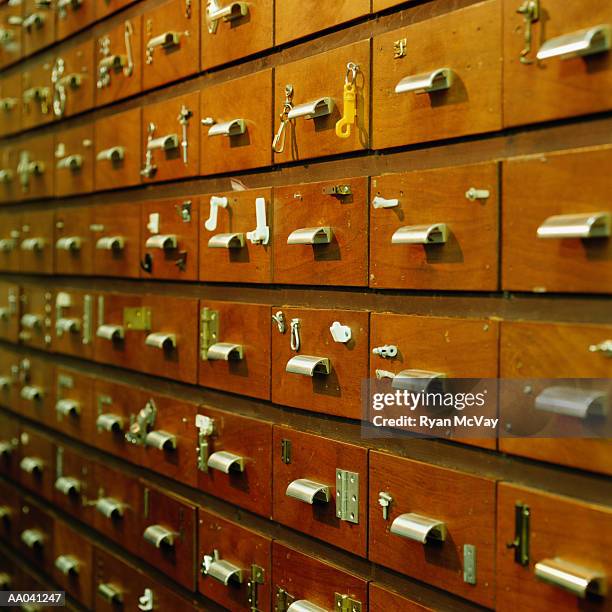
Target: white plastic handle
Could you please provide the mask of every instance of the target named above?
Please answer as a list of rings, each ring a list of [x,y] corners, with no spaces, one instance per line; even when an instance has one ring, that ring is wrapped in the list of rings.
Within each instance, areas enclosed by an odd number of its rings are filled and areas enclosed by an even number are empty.
[[[209,217],[204,224],[206,229],[209,231],[215,231],[217,227],[218,213],[218,207],[227,208],[228,204],[228,197],[211,196],[210,201],[210,210]]]
[[[260,244],[267,245],[269,241],[269,226],[267,225],[266,212],[266,201],[264,197],[260,197],[255,200],[256,210],[256,226],[255,230],[246,233],[246,237],[254,244]]]

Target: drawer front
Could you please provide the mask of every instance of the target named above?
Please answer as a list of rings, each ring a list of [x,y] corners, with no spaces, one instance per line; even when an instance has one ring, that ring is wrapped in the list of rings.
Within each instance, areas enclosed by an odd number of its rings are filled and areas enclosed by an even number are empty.
[[[59,81],[55,85],[55,92],[58,102],[57,107],[54,106],[54,113],[56,117],[71,116],[92,108],[94,103],[94,91],[96,75],[94,64],[94,41],[91,39],[62,53],[55,62],[55,67]]]
[[[236,3],[223,0],[202,3],[202,18],[201,37],[202,55],[201,66],[203,70],[254,54],[272,47],[273,43],[273,18],[274,4],[273,0],[255,0],[251,2]]]
[[[431,386],[424,380],[423,391],[435,391],[434,386],[443,378],[467,380],[455,380],[444,387],[447,392],[460,393],[476,393],[476,379],[496,379],[498,375],[498,355],[499,325],[496,321],[483,320],[372,313],[370,321],[370,379],[376,380],[376,393],[393,393],[398,389],[406,389],[392,377],[404,376],[408,379],[415,376],[413,370],[430,376]],[[468,433],[465,427],[458,427],[456,433],[453,428],[443,427],[436,431],[436,435],[456,439],[492,449],[496,448],[495,427],[487,439],[477,439],[478,433],[485,431],[484,426]],[[493,399],[483,406],[466,407],[460,412],[467,417],[480,416],[492,419],[497,419],[497,402]],[[431,418],[452,418],[452,413],[459,414],[455,408],[441,409],[433,406],[428,410],[420,405],[414,414]],[[395,347],[396,355],[385,352],[383,347]],[[478,386],[478,391],[487,392],[490,385]],[[422,433],[433,434],[428,425],[422,429]],[[418,432],[420,428],[410,426],[409,431]],[[400,413],[405,412],[405,407],[399,407]],[[469,438],[460,438],[466,432]]]
[[[18,481],[20,472],[19,443],[19,423],[10,413],[0,412],[0,474],[14,481]],[[10,511],[10,507],[6,505],[10,500],[9,497],[2,496],[0,504],[0,538],[7,533],[14,516]],[[0,492],[3,492],[1,486]]]
[[[54,270],[54,255],[55,251],[54,236],[54,211],[40,209],[21,216],[21,226],[19,248],[19,264],[18,268],[20,272],[26,272],[48,274],[52,274]]]
[[[198,474],[198,488],[219,498],[267,517],[272,516],[272,424],[265,421],[201,406],[198,410],[200,416],[196,418],[196,427],[199,433]],[[248,436],[243,435],[245,431],[249,432]]]
[[[272,540],[234,522],[224,519],[199,507],[198,518],[199,552],[197,561],[200,565],[198,584],[199,592],[229,610],[236,611],[247,609],[267,610],[271,608],[271,584]],[[251,595],[249,585],[251,580],[258,580],[254,598]]]
[[[199,114],[199,91],[143,107],[141,176],[144,183],[169,180],[197,175],[199,167],[199,137],[201,129]],[[175,62],[177,58],[173,57],[172,61]]]
[[[77,439],[85,443],[91,443],[89,436],[92,429],[92,421],[94,417],[93,400],[93,379],[89,376],[61,367],[56,367],[56,397],[54,427],[72,438]]]
[[[537,491],[503,482],[498,489],[497,572],[497,593],[498,609],[502,611],[521,609],[530,612],[545,609],[581,610],[605,610],[609,608],[608,598],[597,596],[597,578],[612,575],[612,562],[610,558],[612,512],[609,508]],[[515,520],[526,507],[529,515],[529,533],[528,554],[521,560],[521,550],[505,544],[515,540]],[[577,595],[562,588],[558,581],[564,578],[578,590],[582,579],[593,589],[594,593]],[[552,582],[546,583],[539,578],[551,576]],[[525,561],[524,565],[515,560]]]
[[[39,357],[28,356],[21,358],[18,362],[18,370],[19,383],[17,387],[18,397],[17,405],[19,414],[52,427],[55,420],[54,414],[55,404],[55,369],[52,363]]]
[[[612,162],[612,148],[605,147],[596,149],[558,153],[529,158],[518,158],[504,162],[502,170],[504,190],[502,276],[504,289],[534,291],[597,293],[609,293],[612,282],[612,241],[601,228],[606,216],[612,215],[612,208],[606,206],[612,186],[612,178],[607,170]]]
[[[140,274],[140,204],[136,202],[126,202],[121,204],[101,205],[96,207],[93,211],[93,222],[91,230],[93,253],[93,273],[98,276],[113,276],[137,278]]]
[[[45,135],[31,138],[20,142],[18,162],[16,172],[21,188],[19,198],[24,199],[32,199],[51,198],[54,193],[54,158],[53,135]]]
[[[3,383],[0,387],[0,405],[5,408],[15,412],[19,412],[19,402],[21,385],[20,382],[20,359],[21,355],[8,346],[2,346],[0,349],[0,379]]]
[[[22,286],[22,303],[19,338],[22,344],[45,350],[49,350],[52,342],[54,298],[53,294],[41,286]]]
[[[95,153],[93,142],[94,133],[92,124],[63,131],[55,137],[55,196],[64,196],[85,193],[93,191],[94,181],[94,157]]]
[[[489,479],[377,452],[370,452],[370,510],[369,559],[485,606],[493,606],[495,599],[494,586],[495,482]],[[385,516],[379,502],[383,493],[391,497]],[[474,568],[470,562],[470,552],[477,557],[477,564]],[[407,481],[418,486],[407,488]]]
[[[198,275],[198,228],[199,202],[197,198],[180,198],[176,199],[146,201],[141,203],[141,277],[180,280],[196,280]]]
[[[584,31],[602,24],[610,24],[612,20],[612,6],[604,0],[588,0],[578,5],[557,0],[541,0],[538,19],[533,19],[533,13],[520,13],[521,1],[503,0],[504,35],[504,121],[506,125],[512,126],[608,110],[612,107],[610,99],[606,93],[612,86],[612,64],[609,51],[598,51],[596,45],[590,45]],[[585,51],[581,56],[563,54],[563,45],[585,42]],[[531,30],[530,38],[526,30],[529,26]],[[572,37],[566,40],[561,37]]]
[[[38,495],[48,501],[52,501],[55,478],[55,445],[50,438],[22,424],[20,433],[19,460],[19,482],[21,486]]]
[[[92,592],[93,582],[93,547],[91,541],[72,529],[68,524],[57,519],[54,523],[54,530],[53,579],[59,586],[78,601],[91,609],[93,596]]]
[[[0,81],[0,135],[2,136],[16,132],[21,130],[22,94],[22,73],[16,73],[9,76],[4,76]],[[0,23],[2,13],[0,10]],[[0,65],[2,61],[0,52]],[[4,24],[0,27],[5,28]]]
[[[363,447],[275,425],[273,452],[273,497],[274,501],[273,514],[274,520],[364,557],[367,549],[368,450]]]
[[[366,580],[341,569],[331,564],[291,548],[278,541],[274,541],[272,549],[273,565],[272,574],[274,589],[272,595],[282,602],[288,602],[286,609],[291,601],[304,601],[311,604],[311,609],[318,607],[328,610],[335,609],[338,605],[336,601],[336,594],[353,600],[352,605],[364,612],[368,611],[367,596],[368,584]]]
[[[3,271],[14,272],[19,270],[20,245],[21,227],[21,216],[18,212],[3,210],[0,214],[0,267]]]
[[[430,170],[374,177],[371,185],[370,286],[384,288],[471,290],[495,290],[498,286],[498,235],[499,213],[498,168],[496,163]]]
[[[55,332],[53,346],[57,352],[90,359],[93,354],[93,344],[95,295],[74,290],[58,291],[55,296]]]
[[[404,4],[404,0],[372,0],[372,12],[376,12],[402,4]]]
[[[86,524],[92,524],[94,508],[89,502],[95,498],[95,492],[93,484],[93,465],[85,455],[63,446],[57,445],[56,449],[53,500],[53,504]]]
[[[370,612],[387,612],[391,611],[412,612],[434,612],[443,608],[433,608],[403,596],[381,585],[371,583],[369,589],[369,608]]]
[[[93,265],[93,247],[90,227],[93,221],[93,208],[88,207],[84,208],[73,208],[57,209],[55,214],[54,261],[56,274],[77,275],[82,276],[91,274]]]
[[[70,35],[83,29],[90,25],[95,20],[95,4],[94,0],[85,0],[79,4],[68,3],[63,6],[56,6],[57,15],[56,28],[57,40],[62,40]]]
[[[200,173],[206,175],[269,166],[272,161],[272,151],[270,145],[272,138],[272,69],[201,89],[201,116],[208,122],[202,126],[201,136]]]
[[[54,538],[54,522],[53,517],[38,506],[29,498],[23,497],[21,507],[21,513],[19,519],[18,549],[19,553],[26,562],[33,565],[47,574],[51,574],[53,566]],[[28,586],[32,584],[31,579]]]
[[[500,0],[488,0],[375,37],[373,50],[373,148],[378,149],[496,130],[501,129],[501,15]]]
[[[279,133],[280,121],[279,116],[287,100],[286,87],[292,84],[293,92],[289,101],[293,105],[294,113],[285,125],[285,145],[282,151],[282,136],[276,144],[275,163],[363,150],[369,148],[370,120],[369,112],[370,86],[370,39],[358,42],[294,62],[278,66],[275,70],[275,91],[274,100],[275,134]],[[360,67],[354,79],[355,110],[347,125],[343,124],[343,132],[349,137],[337,137],[335,128],[345,112],[344,92],[348,62],[356,64]]]
[[[95,124],[95,162],[94,181],[96,191],[125,187],[140,184],[140,179],[141,108],[137,108],[97,120]]]
[[[370,0],[340,0],[332,4],[326,3],[321,3],[316,0],[286,0],[276,4],[276,17],[275,24],[276,44],[282,44],[295,39],[328,29],[363,16],[370,12]]]
[[[12,6],[7,3],[0,7],[0,25],[6,32],[6,43],[0,46],[0,67],[3,68],[15,62],[21,58],[23,50],[23,42],[21,22],[22,16],[22,5]]]
[[[196,508],[189,503],[177,497],[171,496],[160,490],[144,486],[144,510],[141,520],[141,531],[138,535],[139,549],[139,556],[146,558],[149,563],[189,590],[195,590],[195,577],[194,573],[196,549]]]
[[[266,305],[209,301],[200,300],[200,339],[199,384],[204,386],[264,399],[270,399],[270,307]]]
[[[362,178],[295,185],[276,188],[274,192],[274,280],[279,283],[296,284],[317,284],[351,286],[365,286],[367,282],[368,258],[368,246],[367,178]]]
[[[16,548],[18,547],[19,523],[19,518],[21,507],[21,500],[18,490],[4,481],[0,481],[0,494],[2,501],[0,504],[0,512],[1,516],[0,525],[0,540]]]
[[[273,225],[271,188],[220,193],[200,198],[200,280],[218,282],[270,283],[272,279],[272,235]]]
[[[56,18],[54,7],[52,3],[46,6],[37,4],[36,0],[24,0],[23,5],[23,21],[22,23],[24,56],[28,56],[39,50],[51,45],[56,39]]]
[[[193,2],[189,0],[171,0],[143,15],[144,30],[142,55],[144,59],[143,70],[143,86],[145,90],[172,82],[195,73],[199,70],[199,48],[200,44],[199,27],[200,2]]]
[[[578,468],[612,474],[611,444],[608,440],[593,437],[593,427],[605,429],[600,417],[590,417],[587,412],[584,417],[563,415],[539,409],[535,399],[548,387],[552,387],[556,378],[595,378],[608,379],[612,377],[612,362],[604,349],[612,336],[612,326],[504,321],[501,326],[500,365],[502,379],[529,379],[528,395],[518,395],[513,387],[507,388],[501,397],[502,426],[513,435],[506,435],[500,439],[500,449],[510,453]],[[544,435],[549,427],[566,432],[563,436]],[[558,385],[563,386],[564,381],[560,380]]]
[[[326,310],[279,307],[272,307],[278,320],[281,312],[285,323],[283,334],[276,322],[272,321],[272,400],[277,403],[322,413],[359,419],[361,415],[361,381],[367,376],[368,364],[368,342],[369,314],[365,312],[338,310]],[[339,339],[343,340],[350,334],[349,342],[335,342],[330,329],[335,322],[339,323]],[[299,353],[292,349],[297,346],[299,336]],[[300,322],[292,323],[296,318]],[[298,330],[292,331],[292,326]],[[311,359],[296,359],[302,357]]]
[[[135,0],[94,0],[95,4],[95,11],[96,19],[100,20],[132,4],[134,4]]]
[[[22,197],[22,189],[20,181],[20,173],[18,172],[20,157],[20,151],[15,144],[10,146],[5,146],[0,148],[0,171],[3,177],[0,181],[0,196],[3,202],[10,203]]]
[[[138,18],[127,19],[109,30],[102,36],[97,39],[95,59],[97,74],[95,94],[96,105],[101,106],[140,93],[142,89],[142,20]]]
[[[22,102],[21,117],[23,129],[39,126],[50,122],[54,119],[53,104],[53,92],[52,73],[54,65],[54,59],[46,54],[45,56],[22,72],[21,98]]]
[[[18,284],[2,281],[0,284],[0,338],[12,343],[17,344],[19,339],[20,313],[20,288]]]

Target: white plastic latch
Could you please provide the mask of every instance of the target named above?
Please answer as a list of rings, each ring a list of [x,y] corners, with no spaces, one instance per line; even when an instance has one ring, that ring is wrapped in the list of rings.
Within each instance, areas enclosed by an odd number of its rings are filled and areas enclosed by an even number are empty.
[[[210,201],[210,211],[209,216],[204,225],[207,231],[213,231],[217,229],[218,211],[218,207],[227,208],[228,204],[228,197],[211,196]]]
[[[264,197],[260,197],[255,200],[256,212],[256,229],[246,233],[246,237],[254,244],[260,244],[267,245],[269,241],[269,226],[267,225],[266,214],[266,201]]]
[[[372,204],[375,209],[382,208],[391,208],[399,206],[399,199],[395,198],[396,199],[386,199],[380,196],[375,196],[372,201]]]
[[[336,321],[331,325],[330,330],[333,340],[338,343],[346,343],[350,341],[352,336],[351,328],[349,326],[343,325],[340,322]]]
[[[147,226],[147,228],[151,234],[156,234],[159,232],[159,217],[160,217],[159,213],[150,213],[149,216],[149,220]]]

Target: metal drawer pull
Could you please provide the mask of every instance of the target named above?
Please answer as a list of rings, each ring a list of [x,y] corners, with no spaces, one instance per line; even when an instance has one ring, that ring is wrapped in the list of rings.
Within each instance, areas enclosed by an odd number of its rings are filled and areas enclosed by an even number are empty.
[[[15,40],[15,31],[3,28],[0,28],[0,45],[6,48],[7,46]],[[22,18],[18,16],[9,16],[6,21],[8,25],[22,26]]]
[[[413,513],[399,515],[393,522],[390,528],[390,532],[399,536],[425,544],[431,541],[443,542],[446,538],[446,526],[444,522],[417,514]]]
[[[98,416],[96,420],[96,426],[99,431],[105,431],[111,433],[119,433],[123,431],[123,425],[124,421],[122,417],[111,413],[103,413]]]
[[[244,350],[242,345],[238,344],[220,342],[212,345],[208,348],[207,355],[207,360],[212,360],[235,361],[243,359]]]
[[[58,0],[56,7],[57,7],[58,11],[58,17],[64,20],[67,16],[67,9],[71,8],[76,11],[81,7],[83,0]]]
[[[74,556],[70,555],[61,555],[57,557],[54,564],[56,569],[66,576],[71,575],[77,575],[79,572],[79,562]]]
[[[95,507],[98,512],[107,518],[112,520],[116,520],[123,517],[125,505],[113,498],[107,497],[109,498],[100,498],[95,503]]]
[[[55,325],[56,330],[60,335],[64,333],[76,333],[80,330],[81,324],[80,320],[75,318],[58,318]]]
[[[0,590],[9,590],[11,585],[11,577],[8,573],[4,572],[0,572]]]
[[[321,375],[326,375],[330,374],[331,364],[328,358],[304,355],[297,355],[290,359],[286,365],[286,372],[291,373],[309,376]]]
[[[307,119],[312,119],[329,115],[333,112],[335,105],[334,100],[330,97],[322,97],[313,101],[296,105],[288,112],[287,116],[288,120],[291,120],[303,117]]]
[[[543,224],[538,227],[537,232],[538,238],[551,238],[555,239],[574,238],[588,239],[592,238],[609,237],[611,228],[611,214],[607,211],[603,212],[599,212],[553,216],[546,219]]]
[[[37,251],[39,252],[43,250],[45,245],[45,240],[42,238],[27,238],[22,241],[20,246],[21,250],[26,251]]]
[[[80,493],[81,487],[81,482],[75,478],[71,477],[63,476],[57,479],[55,483],[55,489],[60,492],[66,496],[72,496],[76,495]]]
[[[208,248],[224,248],[228,249],[245,247],[245,237],[244,233],[224,233],[222,234],[218,234],[211,237],[208,242]]]
[[[61,415],[66,416],[77,417],[80,413],[80,404],[74,400],[68,399],[59,399],[56,404],[56,412]]]
[[[59,160],[56,165],[56,169],[67,169],[73,171],[81,169],[83,165],[83,159],[82,155],[74,154],[75,155],[70,155]]]
[[[178,239],[176,235],[153,235],[147,239],[145,244],[146,248],[157,248],[163,250],[169,250],[176,249],[178,245]]]
[[[11,378],[7,376],[0,376],[0,390],[5,391],[9,390],[11,388],[12,382]]]
[[[372,201],[373,208],[377,209],[382,208],[393,208],[399,206],[399,199],[395,198],[396,199],[386,199],[379,196],[375,196]]]
[[[398,82],[395,88],[395,93],[406,93],[413,92],[417,94],[431,93],[437,91],[449,89],[452,85],[454,76],[453,71],[449,68],[440,68],[433,71],[405,77]]]
[[[564,560],[560,558],[546,559],[536,563],[534,568],[535,576],[542,581],[570,592],[580,598],[584,599],[591,595],[598,596],[602,596],[606,595],[607,589],[607,580],[605,575],[600,571],[589,569]]]
[[[107,603],[115,605],[120,605],[123,601],[123,596],[122,592],[118,588],[113,585],[109,583],[100,583],[97,588],[97,592]]]
[[[98,327],[96,333],[97,337],[111,341],[116,341],[124,339],[124,329],[122,326],[105,324]]]
[[[26,400],[33,401],[38,401],[42,399],[44,395],[44,392],[42,388],[35,386],[23,386],[20,393],[21,398]]]
[[[110,148],[102,150],[96,154],[96,161],[110,161],[114,163],[118,162],[123,160],[125,156],[125,147],[121,146],[115,146]]]
[[[544,43],[540,48],[537,54],[537,59],[540,60],[555,58],[567,59],[580,56],[587,56],[597,54],[608,51],[610,47],[611,29],[608,23],[599,25],[554,38]]]
[[[228,475],[231,472],[244,472],[245,462],[244,458],[228,451],[218,451],[213,453],[209,456],[207,464],[209,468],[215,469]]]
[[[10,252],[15,249],[16,244],[16,240],[15,239],[7,238],[3,239],[0,239],[0,251],[3,252]]]
[[[80,250],[82,242],[81,238],[76,236],[71,236],[58,239],[55,245],[56,249],[60,250],[69,251],[76,251]]]
[[[44,24],[45,20],[45,15],[39,12],[35,12],[25,17],[22,21],[22,26],[29,30],[33,27],[41,28]]]
[[[306,600],[298,600],[289,605],[286,612],[327,612],[329,611],[316,605]]]
[[[443,381],[447,374],[439,372],[413,369],[411,370],[403,370],[393,376],[391,386],[396,389],[405,390],[416,392],[442,391]],[[377,379],[380,373],[385,371],[376,370]],[[381,378],[387,377],[384,374],[379,377]]]
[[[307,479],[298,479],[291,482],[286,489],[286,496],[294,498],[301,501],[312,505],[316,502],[321,503],[328,503],[330,500],[330,487]]]
[[[14,174],[12,170],[8,169],[0,169],[0,183],[6,184],[12,182]]]
[[[177,446],[176,436],[163,430],[153,430],[155,431],[148,432],[145,437],[145,445],[164,451],[168,451],[175,450]]]
[[[233,119],[233,120],[213,125],[208,131],[208,136],[225,136],[229,137],[241,135],[246,132],[246,123],[244,119]]]
[[[40,327],[42,323],[42,316],[34,314],[23,314],[20,321],[22,327],[29,329],[35,329]]]
[[[106,71],[115,70],[113,71],[118,71],[122,69],[128,65],[128,58],[124,55],[114,54],[105,57],[99,61],[98,65],[99,69],[102,69]]]
[[[31,475],[38,474],[42,473],[44,467],[44,463],[40,458],[34,457],[24,457],[20,463],[20,469],[25,472]]]
[[[149,140],[147,144],[147,150],[151,151],[159,149],[166,151],[177,149],[179,148],[179,139],[177,134],[172,134],[163,136]]]
[[[226,6],[220,6],[218,0],[208,0],[206,11],[206,20],[209,33],[214,34],[216,33],[218,26],[219,20],[230,21],[238,19],[247,15],[248,13],[248,2],[231,2]]]
[[[594,416],[601,417],[607,415],[607,396],[606,392],[599,390],[593,390],[579,389],[572,387],[553,386],[545,389],[535,398],[535,409],[543,411],[583,419]]]
[[[231,583],[242,584],[242,570],[237,566],[227,561],[215,559],[211,561],[205,571],[203,570],[204,574],[217,580],[226,586]]]
[[[34,101],[41,102],[41,106],[45,106],[48,102],[50,97],[50,87],[31,87],[23,91],[22,96],[23,101],[25,104],[29,104]]]
[[[117,251],[123,250],[125,245],[125,238],[121,236],[107,236],[97,239],[95,248],[98,250]]]
[[[0,441],[0,457],[6,458],[10,456],[13,452],[14,448],[13,444],[9,441],[8,441],[2,440],[4,441]]]
[[[174,31],[168,31],[152,38],[147,42],[147,51],[150,53],[155,49],[159,47],[166,49],[171,48],[180,44],[181,33]]]
[[[33,529],[27,529],[22,532],[20,536],[21,541],[25,544],[28,548],[33,549],[37,547],[42,547],[45,539],[44,534],[39,530],[31,528]]]
[[[448,236],[448,232],[447,225],[443,223],[435,223],[437,224],[426,225],[404,226],[395,231],[391,239],[392,244],[423,244],[421,245],[446,243]]]
[[[11,111],[18,103],[18,99],[11,97],[7,97],[0,99],[0,110],[7,112]]]
[[[7,307],[0,307],[0,320],[4,321],[8,321],[10,317],[10,309]]]
[[[608,339],[598,344],[594,344],[589,346],[589,352],[596,353],[601,353],[607,357],[612,357],[612,340]]]
[[[333,235],[333,231],[331,227],[323,226],[318,227],[302,228],[294,231],[287,237],[287,245],[303,245],[328,244],[332,241]]]
[[[0,520],[4,521],[6,523],[10,522],[10,519],[12,514],[12,510],[10,507],[6,506],[0,506]]]
[[[169,333],[156,332],[150,334],[146,336],[145,340],[145,344],[150,347],[157,348],[163,350],[168,350],[176,348],[176,335]]]
[[[146,542],[157,548],[168,547],[174,547],[174,541],[178,534],[160,525],[151,525],[144,530],[143,537]]]

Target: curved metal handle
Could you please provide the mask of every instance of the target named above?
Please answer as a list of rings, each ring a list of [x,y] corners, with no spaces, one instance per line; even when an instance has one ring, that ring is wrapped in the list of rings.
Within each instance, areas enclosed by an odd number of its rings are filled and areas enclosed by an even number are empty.
[[[215,549],[213,556],[205,555],[202,565],[202,574],[214,578],[226,586],[232,583],[240,585],[243,578],[241,568],[227,561],[219,559],[219,553]]]
[[[54,564],[56,569],[66,576],[71,575],[77,575],[79,572],[79,567],[80,563],[74,556],[70,555],[61,555],[56,558]]]
[[[22,21],[21,25],[28,30],[34,27],[40,28],[44,25],[45,21],[45,15],[39,12],[35,12],[25,17]]]
[[[151,525],[144,530],[143,537],[146,542],[157,548],[168,547],[173,547],[175,539],[179,534],[160,525]]]
[[[592,596],[605,596],[607,591],[607,578],[603,572],[583,567],[560,558],[546,559],[536,563],[534,568],[535,576],[545,582],[563,589],[583,599]]]
[[[56,402],[56,411],[59,415],[66,416],[75,417],[79,416],[80,412],[80,405],[77,401],[69,399],[61,399]]]
[[[145,339],[145,344],[151,347],[166,351],[176,348],[177,341],[176,340],[176,335],[171,333],[166,333],[156,332],[147,335]]]
[[[65,169],[73,171],[81,169],[83,165],[83,156],[79,154],[74,154],[65,157],[59,160],[56,165],[56,169]]]
[[[14,448],[14,444],[12,442],[5,440],[1,440],[0,443],[0,457],[6,458],[10,456],[13,452]]]
[[[37,237],[32,238],[27,238],[22,241],[20,246],[21,250],[26,251],[35,251],[40,252],[44,249],[45,243],[45,239]]]
[[[390,533],[425,544],[432,541],[443,542],[446,538],[446,527],[445,522],[413,513],[399,515],[393,522],[390,528]]]
[[[307,600],[298,600],[290,604],[286,612],[328,612],[327,610],[316,605],[312,603]]]
[[[303,228],[295,230],[287,237],[287,245],[306,245],[327,244],[331,243],[333,236],[333,231],[331,227],[327,226],[321,226],[319,227]]]
[[[535,398],[535,409],[543,411],[583,419],[590,417],[604,417],[607,413],[607,406],[608,400],[607,393],[601,390],[585,389],[581,389],[572,387],[554,386],[545,389]]]
[[[217,0],[207,0],[206,16],[207,26],[209,33],[215,34],[218,28],[218,24],[220,20],[227,21],[235,20],[248,15],[248,2],[231,2],[226,6],[221,6]]]
[[[244,472],[245,464],[245,460],[243,457],[227,451],[218,451],[211,454],[208,459],[207,464],[209,468],[218,470],[226,474],[230,474],[230,472]]]
[[[537,59],[541,61],[554,58],[568,59],[580,56],[587,56],[607,52],[610,48],[611,32],[611,28],[609,24],[598,25],[554,38],[544,43],[540,48],[537,54]]]
[[[30,329],[36,329],[41,327],[43,316],[30,313],[27,313],[21,316],[20,322],[21,326]]]
[[[212,345],[208,348],[207,355],[207,360],[221,360],[228,361],[232,360],[234,361],[243,359],[244,350],[242,345],[238,344],[220,342]]]
[[[114,605],[118,605],[122,604],[123,600],[123,594],[121,590],[117,587],[110,583],[99,583],[97,589],[97,593],[108,603]]]
[[[298,479],[291,482],[286,489],[286,496],[293,498],[311,505],[316,502],[321,503],[328,503],[330,500],[330,487],[326,485],[307,479]]]
[[[0,183],[5,184],[11,183],[13,179],[14,175],[13,171],[10,169],[0,169]]]
[[[95,507],[97,511],[108,519],[115,520],[122,518],[124,513],[125,505],[114,498],[108,497],[106,498],[101,498],[95,501]]]
[[[56,325],[55,323],[56,330],[60,335],[64,333],[76,333],[80,330],[81,324],[80,320],[75,318],[63,318],[63,317],[56,320]]]
[[[0,590],[9,590],[11,586],[12,580],[11,576],[8,573],[4,572],[0,572]]]
[[[167,49],[176,46],[180,44],[180,38],[182,34],[181,32],[173,31],[167,31],[150,39],[147,43],[147,49],[151,51],[159,47]]]
[[[28,548],[32,549],[36,547],[42,547],[45,541],[45,537],[43,533],[37,529],[31,528],[23,531],[20,535],[21,540]]]
[[[419,244],[424,245],[431,244],[446,243],[448,238],[448,229],[446,223],[438,223],[434,224],[430,224],[410,226],[404,226],[395,231],[391,240],[392,244]]]
[[[68,237],[63,237],[57,240],[55,246],[57,250],[70,251],[77,251],[81,249],[82,243],[82,239],[77,236],[66,236]]]
[[[575,238],[586,239],[606,237],[610,237],[611,225],[611,214],[607,211],[590,213],[562,215],[553,216],[546,219],[543,224],[538,227],[537,232],[538,238],[547,239],[560,239]]]
[[[5,112],[9,112],[18,104],[18,99],[13,97],[7,97],[0,99],[0,110]]]
[[[147,151],[160,150],[168,151],[171,150],[178,149],[179,145],[179,139],[177,134],[172,134],[163,136],[149,140],[147,144]]]
[[[20,394],[20,398],[30,401],[39,401],[43,399],[44,395],[44,390],[40,387],[27,385],[22,388]]]
[[[105,324],[98,327],[96,333],[97,337],[111,341],[118,341],[124,339],[124,329],[122,326]]]
[[[286,118],[290,121],[302,117],[306,119],[312,119],[329,115],[333,112],[335,105],[333,98],[329,97],[321,97],[311,101],[294,106],[288,113]]]
[[[176,235],[164,235],[156,234],[148,238],[145,243],[146,248],[155,248],[163,250],[172,250],[178,248],[178,239]]]
[[[118,415],[110,413],[105,413],[98,415],[96,421],[96,427],[98,431],[105,431],[111,433],[119,433],[123,431],[124,423],[124,419]]]
[[[175,450],[177,446],[177,440],[175,435],[162,430],[155,430],[147,433],[144,441],[145,445],[164,451],[168,451]]]
[[[121,236],[106,236],[98,239],[95,246],[96,250],[117,251],[123,250],[125,246],[125,238]]]
[[[398,389],[412,391],[417,393],[421,392],[426,392],[434,390],[438,391],[442,390],[443,382],[446,377],[446,373],[413,369],[414,370],[404,370],[393,376],[391,387]]]
[[[25,472],[31,475],[43,473],[42,472],[44,468],[44,464],[43,460],[37,457],[31,457],[27,456],[23,457],[20,463],[20,469]]]
[[[245,244],[245,237],[244,233],[225,233],[221,234],[218,234],[211,237],[208,242],[208,248],[224,248],[228,249],[243,248]]]
[[[109,70],[113,70],[118,71],[124,68],[128,63],[128,59],[126,55],[113,54],[105,57],[100,60],[98,64],[99,69]]]
[[[412,75],[402,78],[397,84],[395,88],[395,93],[408,93],[412,92],[418,94],[430,93],[437,91],[449,89],[453,83],[454,77],[453,71],[449,68],[440,68],[429,72]]]
[[[297,355],[290,359],[286,365],[286,372],[290,373],[299,374],[312,377],[316,375],[328,375],[331,370],[331,363],[329,358],[304,355]]]
[[[612,339],[607,339],[597,344],[589,345],[589,352],[596,353],[600,353],[607,357],[612,357]]]
[[[121,146],[115,146],[107,149],[102,150],[97,153],[96,158],[97,161],[109,161],[115,163],[123,160],[125,156],[125,147]]]
[[[219,136],[233,137],[244,134],[246,131],[246,123],[244,119],[234,119],[222,123],[218,123],[209,128],[208,133],[208,137]]]
[[[6,238],[4,239],[0,239],[0,251],[6,253],[10,252],[14,250],[16,246],[16,240],[11,238]]]
[[[81,487],[81,483],[78,479],[71,477],[65,476],[61,476],[56,480],[55,485],[55,489],[60,492],[66,496],[74,496],[80,493]]]

